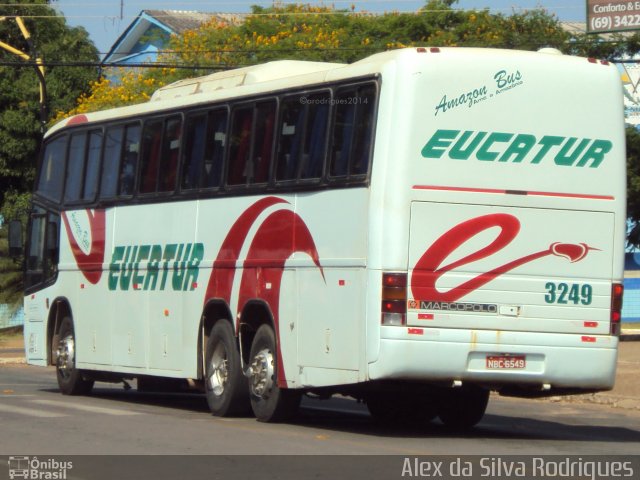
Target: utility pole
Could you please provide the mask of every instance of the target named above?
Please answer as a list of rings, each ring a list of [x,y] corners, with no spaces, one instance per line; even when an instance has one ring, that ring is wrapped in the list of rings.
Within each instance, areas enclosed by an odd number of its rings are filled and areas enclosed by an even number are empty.
[[[21,17],[15,17],[16,22],[23,36],[27,42],[31,55],[24,52],[1,41],[0,42],[0,47],[19,57],[28,62],[33,62],[39,82],[40,90],[40,119],[43,132],[47,121],[47,108],[46,103],[47,97],[46,92],[45,69],[41,58],[37,56],[31,36],[24,23]],[[0,17],[1,22],[11,17]]]

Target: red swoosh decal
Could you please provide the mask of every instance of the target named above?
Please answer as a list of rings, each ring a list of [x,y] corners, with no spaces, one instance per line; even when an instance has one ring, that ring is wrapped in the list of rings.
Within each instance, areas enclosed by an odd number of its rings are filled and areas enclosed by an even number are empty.
[[[243,212],[233,225],[223,242],[212,269],[205,296],[205,303],[212,298],[220,298],[230,303],[231,294],[236,265],[241,250],[251,227],[259,215],[265,210],[271,206],[280,203],[287,203],[283,200],[275,197],[267,197],[257,202]]]
[[[74,257],[79,268],[87,280],[93,284],[97,284],[101,278],[102,272],[102,266],[104,261],[106,226],[106,219],[105,210],[94,210],[93,213],[89,210],[85,210],[88,217],[91,236],[91,244],[89,254],[85,254],[79,245],[72,231],[66,212],[63,212],[62,217]]]
[[[282,278],[286,261],[294,252],[303,252],[309,255],[324,277],[317,250],[311,234],[304,222],[296,213],[289,210],[279,210],[270,214],[258,228],[249,248],[243,267],[238,304],[239,313],[249,299],[260,298],[268,304],[273,314],[278,345],[280,344],[279,329],[279,307]],[[289,204],[285,200],[274,197],[267,197],[257,202],[244,211],[232,226],[221,247],[213,266],[205,296],[205,303],[213,298],[220,298],[230,304],[234,278],[237,271],[236,265],[251,228],[259,216],[269,207],[280,204]],[[280,347],[277,352],[278,364],[278,385],[283,388],[287,385]]]
[[[259,298],[267,302],[270,308],[273,316],[278,345],[280,345],[279,326],[279,310],[281,286],[286,260],[297,252],[303,252],[308,254],[319,269],[324,279],[324,273],[319,260],[319,256],[312,236],[304,222],[296,213],[288,210],[281,210],[270,214],[260,226],[250,246],[244,265],[240,288],[240,295],[238,305],[240,309],[252,298]],[[277,350],[277,363],[278,367],[277,376],[279,388],[287,386],[281,349]]]
[[[411,281],[411,290],[414,298],[445,302],[454,302],[498,277],[520,266],[550,255],[565,258],[574,263],[584,259],[590,250],[599,250],[584,244],[553,243],[546,249],[514,260],[477,276],[446,292],[440,292],[436,287],[437,280],[446,273],[464,265],[483,259],[503,249],[513,241],[519,232],[521,224],[516,217],[506,214],[490,214],[468,220],[452,228],[435,241],[422,256],[415,265]],[[498,236],[488,245],[475,252],[445,266],[440,266],[457,248],[481,232],[494,227],[501,228]]]

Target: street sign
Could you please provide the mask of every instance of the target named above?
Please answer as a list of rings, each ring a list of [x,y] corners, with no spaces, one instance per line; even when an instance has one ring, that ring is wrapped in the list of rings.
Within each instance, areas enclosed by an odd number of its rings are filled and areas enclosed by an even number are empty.
[[[587,0],[587,33],[599,33],[618,32],[636,30],[640,30],[640,0],[625,1],[621,0]]]

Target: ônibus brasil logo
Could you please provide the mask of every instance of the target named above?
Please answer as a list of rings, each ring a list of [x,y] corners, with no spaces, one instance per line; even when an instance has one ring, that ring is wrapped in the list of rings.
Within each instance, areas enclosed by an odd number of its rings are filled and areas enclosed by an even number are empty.
[[[575,244],[555,242],[545,249],[516,259],[476,276],[456,287],[444,292],[439,291],[436,287],[437,280],[448,272],[460,267],[486,258],[502,250],[514,240],[520,231],[520,222],[515,216],[502,213],[496,213],[473,218],[456,225],[441,236],[427,249],[415,265],[412,275],[411,286],[413,298],[435,302],[455,302],[498,277],[520,266],[548,256],[562,257],[573,263],[578,262],[585,258],[589,252],[599,250],[584,243]],[[443,266],[442,263],[454,253],[457,249],[477,235],[495,227],[499,228],[499,233],[493,241],[479,250]]]

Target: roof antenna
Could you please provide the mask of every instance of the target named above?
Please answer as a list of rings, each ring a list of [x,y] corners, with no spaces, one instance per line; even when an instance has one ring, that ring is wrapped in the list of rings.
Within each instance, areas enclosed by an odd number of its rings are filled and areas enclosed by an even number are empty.
[[[123,14],[124,4],[124,0],[120,0],[120,20],[123,20]]]

